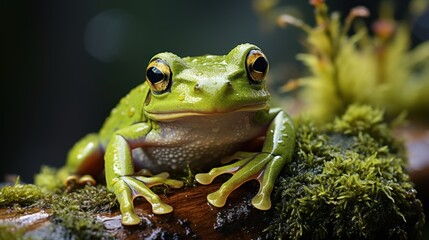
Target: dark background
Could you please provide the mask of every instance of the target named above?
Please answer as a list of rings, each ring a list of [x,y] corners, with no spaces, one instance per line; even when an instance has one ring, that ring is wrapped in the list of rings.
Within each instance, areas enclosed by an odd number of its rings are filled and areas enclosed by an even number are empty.
[[[143,81],[146,65],[151,56],[161,51],[171,51],[181,56],[211,54],[225,54],[239,43],[250,42],[260,46],[269,58],[273,70],[284,63],[295,71],[301,67],[294,58],[296,54],[303,51],[301,41],[304,36],[302,32],[292,27],[285,29],[264,25],[252,7],[252,1],[227,0],[207,1],[194,0],[172,1],[23,1],[1,0],[1,50],[2,114],[0,176],[8,174],[19,174],[24,181],[31,182],[42,164],[57,167],[63,166],[69,148],[87,133],[97,131],[110,111],[129,90]],[[369,21],[375,18],[379,1],[339,1],[327,1],[331,9],[340,11],[345,15],[352,6],[364,5],[371,9],[373,14]],[[305,21],[312,24],[312,10],[307,1],[293,0],[282,3],[299,9]],[[405,12],[407,1],[401,1],[399,17]]]

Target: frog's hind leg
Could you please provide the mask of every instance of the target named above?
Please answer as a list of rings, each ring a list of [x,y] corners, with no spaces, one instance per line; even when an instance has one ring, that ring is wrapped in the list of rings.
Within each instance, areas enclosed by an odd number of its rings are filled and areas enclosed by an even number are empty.
[[[64,180],[66,187],[74,183],[83,184],[95,184],[95,180],[91,177],[97,177],[102,173],[104,166],[104,151],[100,142],[99,138],[97,134],[88,134],[74,145],[71,149],[68,154],[66,166],[61,169],[59,174],[61,179]]]

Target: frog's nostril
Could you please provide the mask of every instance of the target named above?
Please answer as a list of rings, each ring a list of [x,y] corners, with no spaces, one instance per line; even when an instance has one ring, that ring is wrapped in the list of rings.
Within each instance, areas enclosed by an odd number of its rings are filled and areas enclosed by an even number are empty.
[[[201,89],[201,85],[200,84],[196,84],[194,87],[195,92],[196,91],[200,91]]]
[[[224,86],[226,87],[224,88],[226,92],[227,91],[228,92],[234,89],[232,83],[230,81],[226,81]]]

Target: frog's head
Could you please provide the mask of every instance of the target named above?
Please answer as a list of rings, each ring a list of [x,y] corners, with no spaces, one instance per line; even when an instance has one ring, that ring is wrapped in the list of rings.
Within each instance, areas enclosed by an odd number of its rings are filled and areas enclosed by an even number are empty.
[[[219,114],[240,111],[256,111],[267,108],[267,103],[270,97],[265,81],[269,67],[267,58],[257,46],[250,44],[242,44],[234,48],[226,55],[222,56],[208,55],[196,57],[189,57],[181,58],[171,53],[162,53],[155,55],[150,61],[146,73],[146,82],[151,90],[146,100],[144,109],[147,117],[161,121],[170,121],[186,116]]]

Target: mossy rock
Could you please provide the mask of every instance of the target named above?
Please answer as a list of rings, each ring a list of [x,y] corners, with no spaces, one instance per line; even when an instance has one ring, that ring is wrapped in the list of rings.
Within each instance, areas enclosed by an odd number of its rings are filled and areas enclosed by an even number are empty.
[[[297,148],[292,162],[286,165],[276,187],[275,194],[277,200],[276,215],[270,228],[271,236],[281,236],[287,239],[414,239],[418,238],[424,224],[424,216],[421,202],[416,197],[416,192],[406,170],[405,151],[402,144],[395,139],[389,126],[383,122],[383,112],[364,106],[351,106],[345,114],[331,123],[321,126],[317,126],[307,119],[301,119],[296,122],[298,126],[297,137]]]

